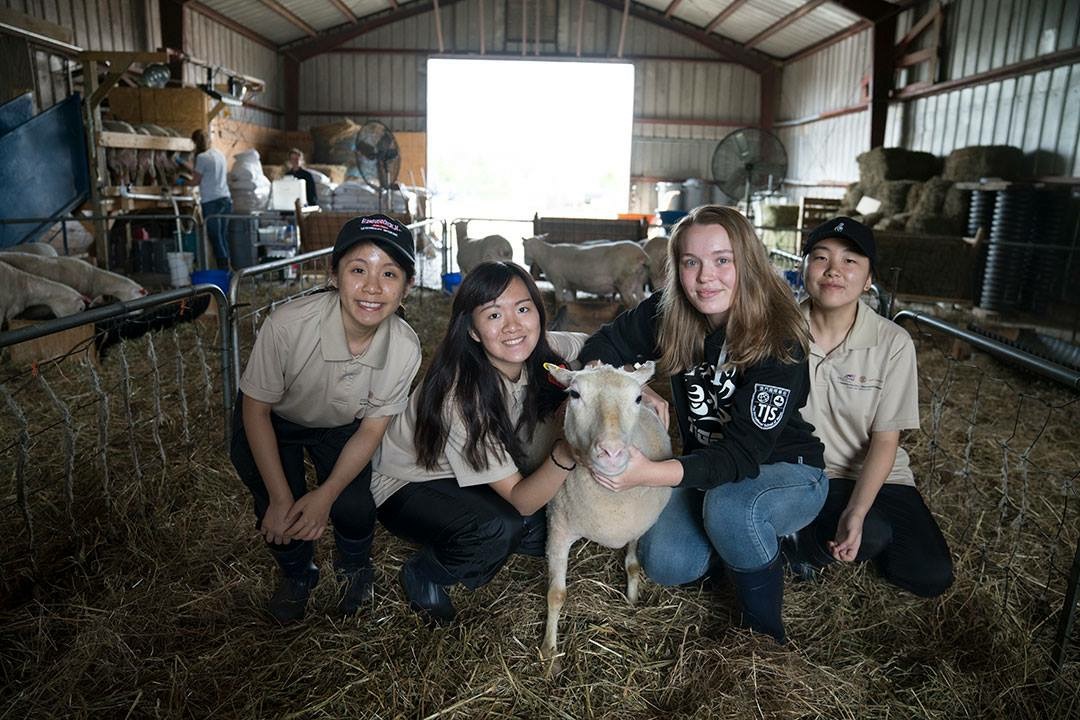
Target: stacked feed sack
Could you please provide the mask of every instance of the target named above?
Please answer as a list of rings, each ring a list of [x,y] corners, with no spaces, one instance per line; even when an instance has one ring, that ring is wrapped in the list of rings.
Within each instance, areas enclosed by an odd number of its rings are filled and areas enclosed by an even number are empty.
[[[234,212],[243,214],[265,209],[268,203],[272,183],[264,174],[258,151],[254,148],[235,154],[233,168],[226,174],[232,200]]]

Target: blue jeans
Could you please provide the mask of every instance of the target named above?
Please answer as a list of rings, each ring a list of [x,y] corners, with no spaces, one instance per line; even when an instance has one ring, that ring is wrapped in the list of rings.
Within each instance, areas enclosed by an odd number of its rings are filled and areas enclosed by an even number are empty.
[[[229,269],[230,254],[227,236],[228,218],[216,217],[212,216],[232,214],[232,205],[230,196],[207,202],[201,204],[207,235],[214,253],[218,269]]]
[[[640,540],[638,550],[641,565],[650,579],[663,585],[677,585],[695,581],[704,576],[717,557],[734,570],[747,573],[766,567],[775,559],[779,550],[778,537],[795,532],[812,522],[824,504],[828,490],[828,482],[823,469],[800,464],[777,463],[761,466],[759,477],[722,485],[703,492],[699,489],[675,488],[668,504],[654,525]]]

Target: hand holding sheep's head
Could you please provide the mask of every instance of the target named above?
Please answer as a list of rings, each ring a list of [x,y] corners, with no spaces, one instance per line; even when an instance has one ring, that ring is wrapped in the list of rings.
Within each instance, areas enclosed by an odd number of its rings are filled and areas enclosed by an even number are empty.
[[[605,365],[574,371],[548,364],[544,366],[554,379],[564,386],[569,397],[564,424],[565,437],[579,459],[601,474],[614,476],[624,471],[630,459],[629,449],[642,414],[642,390],[654,373],[654,363],[647,362],[631,372]]]

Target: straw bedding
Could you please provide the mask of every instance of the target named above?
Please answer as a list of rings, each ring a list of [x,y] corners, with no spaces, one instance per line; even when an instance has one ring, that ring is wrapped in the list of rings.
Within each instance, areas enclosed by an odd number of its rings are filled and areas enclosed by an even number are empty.
[[[1048,650],[1064,581],[1049,569],[1065,567],[1078,538],[1074,477],[1080,455],[1075,398],[981,357],[962,364],[948,358],[944,340],[919,340],[923,429],[906,440],[918,479],[953,549],[957,582],[940,600],[920,600],[883,584],[869,567],[830,567],[818,583],[788,583],[785,614],[791,644],[784,648],[732,627],[732,596],[723,581],[672,590],[646,582],[638,608],[625,605],[621,554],[581,542],[572,550],[562,628],[562,671],[551,675],[539,658],[546,590],[542,560],[515,556],[491,584],[473,593],[454,590],[461,620],[449,628],[428,628],[405,605],[395,577],[410,547],[381,531],[376,539],[377,599],[371,614],[345,622],[328,616],[335,590],[326,538],[318,545],[323,574],[305,623],[285,629],[274,626],[262,612],[274,575],[253,527],[249,497],[235,478],[222,445],[219,397],[205,411],[200,375],[188,351],[185,378],[193,439],[182,441],[173,356],[159,339],[166,461],[163,467],[146,426],[154,407],[144,339],[128,343],[142,479],[136,477],[127,441],[125,410],[118,399],[111,404],[110,504],[100,496],[101,472],[93,452],[97,415],[83,369],[69,365],[42,369],[58,394],[79,410],[74,523],[61,493],[62,455],[54,413],[29,411],[40,394],[9,367],[6,385],[26,411],[34,436],[28,482],[37,549],[33,568],[12,476],[4,477],[0,614],[0,718],[56,717],[491,718],[919,717],[1036,718],[1077,716],[1080,660],[1075,649],[1058,679],[1048,671]],[[410,317],[428,356],[445,327],[448,302],[428,294],[411,302]],[[1021,480],[1021,462],[1010,456],[1011,484],[1001,487],[1004,441],[1038,468]],[[117,360],[112,356],[101,370],[103,387],[118,388]],[[198,331],[211,346],[213,333],[205,326],[179,332],[186,348]],[[15,437],[14,422],[7,412],[0,419],[7,438]],[[4,460],[14,468],[14,451],[8,446]]]

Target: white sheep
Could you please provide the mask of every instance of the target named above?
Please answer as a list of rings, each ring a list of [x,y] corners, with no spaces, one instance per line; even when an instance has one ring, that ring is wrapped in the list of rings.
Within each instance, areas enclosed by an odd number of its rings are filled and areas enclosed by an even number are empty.
[[[0,253],[24,253],[47,257],[57,257],[59,252],[51,245],[47,243],[37,242],[28,242],[0,249]]]
[[[648,258],[650,287],[654,290],[662,289],[666,283],[668,248],[669,240],[667,236],[660,235],[649,238],[641,243]]]
[[[513,250],[507,239],[500,235],[491,235],[477,239],[462,239],[459,234],[457,261],[461,274],[465,275],[485,260],[494,260],[511,262],[513,258]]]
[[[575,300],[577,290],[603,295],[609,295],[618,292],[625,306],[632,309],[645,298],[645,285],[648,278],[648,258],[641,246],[631,241],[616,241],[584,245],[567,243],[563,244],[551,244],[544,241],[545,235],[523,239],[526,266],[537,264],[554,287],[557,301],[570,302]]]
[[[5,322],[20,314],[30,307],[42,305],[47,306],[55,317],[60,318],[80,312],[86,308],[86,298],[69,286],[28,273],[6,264],[0,262],[0,321]]]
[[[146,295],[147,291],[137,283],[119,274],[97,268],[81,259],[64,257],[43,257],[22,253],[0,253],[0,262],[16,267],[23,271],[69,286],[83,295],[93,298],[93,304],[100,304],[106,296],[122,301],[133,300]]]
[[[628,447],[634,446],[653,461],[672,458],[670,439],[659,417],[642,403],[642,388],[653,375],[654,363],[648,362],[632,372],[605,365],[573,372],[550,364],[545,366],[554,378],[567,388],[570,398],[565,412],[564,435],[576,458],[577,466],[547,506],[548,614],[542,656],[548,660],[556,654],[558,617],[565,600],[567,560],[571,546],[581,537],[611,548],[626,547],[627,597],[631,605],[636,603],[641,572],[636,553],[637,541],[655,522],[668,502],[671,492],[669,487],[636,487],[616,493],[597,484],[589,469],[611,476],[623,472],[629,460]]]

